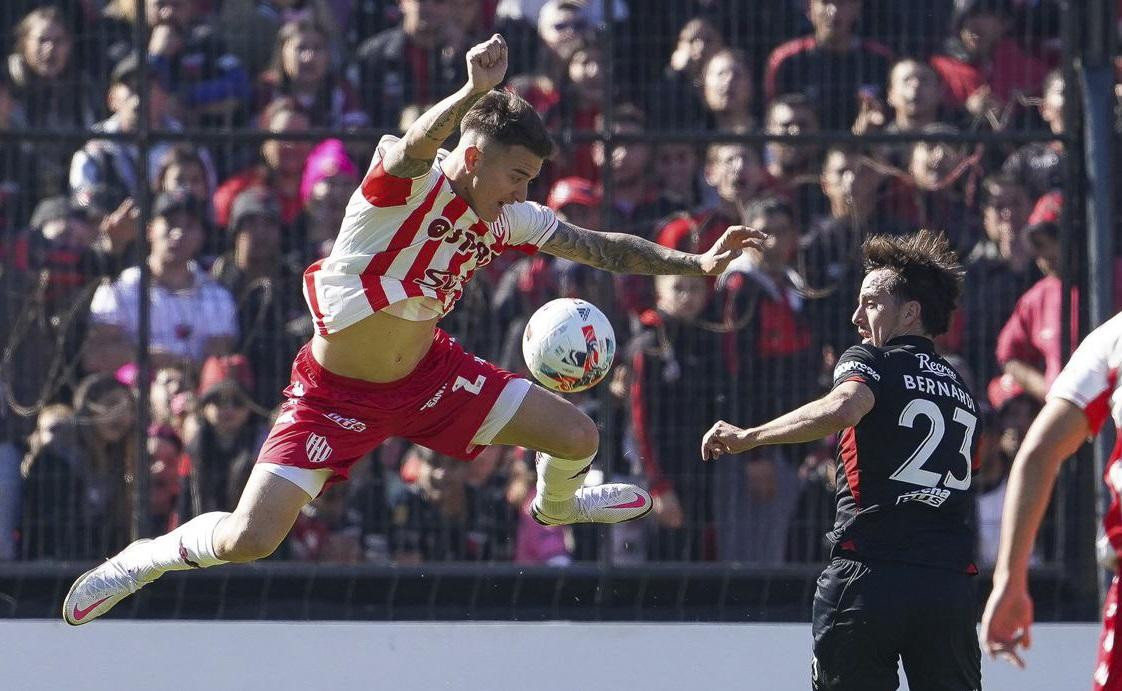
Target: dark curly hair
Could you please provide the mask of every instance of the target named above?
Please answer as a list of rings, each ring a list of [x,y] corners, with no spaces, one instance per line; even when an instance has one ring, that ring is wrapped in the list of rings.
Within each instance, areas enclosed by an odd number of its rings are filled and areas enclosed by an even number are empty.
[[[479,99],[467,112],[461,120],[461,133],[474,132],[506,146],[521,145],[543,159],[552,156],[554,145],[539,115],[528,101],[512,93],[505,91],[492,90]]]
[[[964,271],[946,236],[941,232],[922,230],[912,234],[901,236],[874,235],[867,239],[862,248],[866,274],[879,269],[888,269],[895,275],[888,287],[889,293],[903,300],[919,302],[921,309],[921,318],[925,331],[933,337],[947,332],[950,319],[962,290]]]

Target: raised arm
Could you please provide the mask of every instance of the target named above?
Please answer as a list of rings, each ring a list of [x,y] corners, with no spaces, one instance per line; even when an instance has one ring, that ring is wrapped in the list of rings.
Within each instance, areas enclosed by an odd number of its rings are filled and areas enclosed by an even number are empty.
[[[494,34],[490,39],[469,49],[466,55],[468,80],[460,89],[431,107],[410,126],[402,138],[386,151],[383,161],[385,172],[398,177],[409,178],[420,176],[429,170],[439,148],[456,129],[464,115],[476,101],[504,79],[508,63],[506,42],[499,34]]]
[[[717,275],[723,272],[730,262],[746,247],[761,247],[766,235],[760,231],[743,226],[731,226],[716,244],[704,254],[693,254],[671,249],[630,234],[594,231],[559,220],[556,231],[542,247],[543,252],[598,268],[618,273],[653,275],[665,274],[682,275]]]

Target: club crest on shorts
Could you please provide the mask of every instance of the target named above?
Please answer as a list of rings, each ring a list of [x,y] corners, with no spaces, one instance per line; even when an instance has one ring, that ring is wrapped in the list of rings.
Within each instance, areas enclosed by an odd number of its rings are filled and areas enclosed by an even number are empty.
[[[305,444],[305,449],[309,462],[316,463],[321,463],[327,460],[332,453],[332,449],[324,436],[313,433],[310,433]]]

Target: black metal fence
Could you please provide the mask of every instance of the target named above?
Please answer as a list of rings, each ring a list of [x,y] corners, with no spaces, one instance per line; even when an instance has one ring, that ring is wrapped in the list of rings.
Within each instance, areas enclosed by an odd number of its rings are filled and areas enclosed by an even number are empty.
[[[533,486],[533,460],[519,449],[496,449],[468,467],[395,440],[370,453],[351,478],[309,505],[277,559],[412,568],[448,560],[476,592],[499,567],[504,590],[564,591],[564,581],[525,579],[495,562],[568,565],[575,581],[592,583],[623,569],[632,588],[620,610],[659,609],[664,579],[680,608],[691,578],[773,586],[812,576],[824,556],[823,535],[833,521],[833,440],[704,465],[696,458],[699,436],[717,417],[760,422],[826,390],[835,358],[857,338],[849,322],[860,280],[859,244],[868,235],[929,227],[946,232],[967,265],[966,295],[950,331],[940,342],[989,406],[977,480],[979,552],[983,564],[993,559],[1005,474],[1040,397],[1031,380],[1009,374],[1021,362],[1047,380],[1090,324],[1086,299],[1040,313],[1041,293],[1077,287],[1087,296],[1083,137],[1077,70],[1087,28],[1112,20],[1106,4],[1043,1],[984,23],[951,2],[702,3],[550,3],[537,20],[496,11],[494,3],[424,3],[403,21],[396,3],[297,3],[303,9],[270,15],[245,2],[162,2],[63,3],[55,12],[21,1],[0,7],[0,44],[11,57],[0,83],[2,429],[0,451],[0,558],[93,560],[207,510],[232,508],[276,408],[294,352],[312,333],[299,278],[305,266],[328,253],[343,210],[381,135],[394,133],[460,82],[464,48],[495,30],[511,43],[508,86],[537,106],[561,146],[530,193],[576,223],[637,234],[681,249],[702,250],[730,223],[762,224],[789,243],[700,288],[697,306],[675,305],[670,293],[691,286],[612,276],[541,256],[500,259],[477,276],[443,327],[480,356],[522,372],[519,338],[528,314],[553,296],[584,296],[608,313],[623,344],[611,380],[575,400],[602,428],[598,478],[636,478],[659,493],[657,515],[637,525],[542,532],[523,515]],[[1066,465],[1036,555],[1065,615],[1094,612],[1092,469],[1089,458]],[[147,235],[156,193],[196,195],[203,233],[186,274]],[[54,570],[13,570],[6,584],[47,595]],[[289,599],[320,591],[315,570],[283,587]],[[367,567],[331,569],[328,580],[365,578]],[[445,600],[437,588],[418,596],[431,608]],[[694,562],[686,578],[660,562]],[[14,605],[13,615],[42,616],[37,606]],[[140,44],[148,58],[126,62]]]

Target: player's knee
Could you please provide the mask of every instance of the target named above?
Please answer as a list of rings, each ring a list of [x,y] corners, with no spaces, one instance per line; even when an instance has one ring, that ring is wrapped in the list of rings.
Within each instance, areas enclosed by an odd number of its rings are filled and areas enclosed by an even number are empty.
[[[275,551],[283,539],[283,535],[279,537],[271,531],[251,526],[244,521],[239,521],[230,526],[223,546],[216,545],[216,551],[221,559],[232,562],[245,562],[259,560],[267,557]],[[237,520],[232,516],[229,520]]]
[[[599,442],[599,431],[595,423],[586,415],[582,413],[577,418],[576,422],[568,428],[564,439],[560,441],[557,455],[563,458],[572,459],[579,459],[590,458],[597,453]]]

